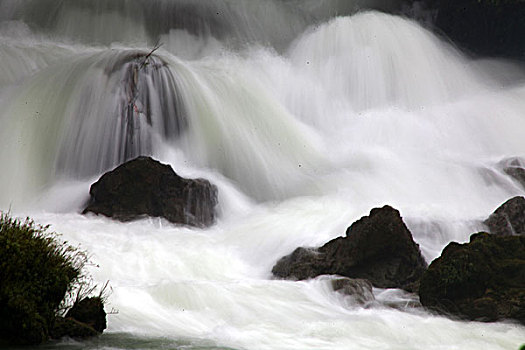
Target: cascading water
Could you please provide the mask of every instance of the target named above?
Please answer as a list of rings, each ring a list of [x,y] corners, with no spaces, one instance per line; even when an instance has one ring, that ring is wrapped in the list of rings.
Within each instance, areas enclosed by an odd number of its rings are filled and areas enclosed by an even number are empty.
[[[471,233],[484,229],[480,221],[509,197],[525,191],[496,164],[503,158],[525,156],[525,142],[521,134],[525,126],[525,72],[519,65],[495,60],[472,60],[411,20],[375,12],[352,13],[361,6],[393,11],[401,2],[375,1],[350,1],[116,0],[110,1],[0,0],[0,165],[0,209],[29,216],[63,234],[68,241],[87,250],[98,267],[89,269],[96,282],[110,281],[113,290],[108,306],[119,311],[109,317],[109,330],[97,340],[80,343],[64,341],[50,348],[175,349],[516,349],[525,338],[525,328],[508,322],[487,324],[449,320],[412,307],[414,297],[397,290],[374,290],[377,301],[365,307],[331,291],[326,277],[300,282],[272,280],[270,271],[275,261],[299,246],[316,246],[343,234],[347,226],[374,207],[389,204],[399,209],[429,263],[449,241],[466,241]],[[182,176],[204,177],[219,186],[219,222],[207,230],[179,227],[154,218],[123,224],[105,218],[78,214],[88,197],[89,187],[103,172],[138,154],[148,154],[170,165]],[[152,53],[156,43],[164,44]]]

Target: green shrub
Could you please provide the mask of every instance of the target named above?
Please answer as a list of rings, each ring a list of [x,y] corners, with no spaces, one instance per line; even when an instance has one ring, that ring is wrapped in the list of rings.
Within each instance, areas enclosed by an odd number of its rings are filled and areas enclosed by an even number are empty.
[[[82,269],[87,260],[86,254],[70,246],[65,242],[58,241],[58,235],[48,231],[48,226],[37,225],[30,219],[21,220],[11,218],[8,214],[0,213],[0,343],[15,344],[37,344],[47,340],[56,316],[64,306],[63,302],[68,294],[72,292],[82,279]]]

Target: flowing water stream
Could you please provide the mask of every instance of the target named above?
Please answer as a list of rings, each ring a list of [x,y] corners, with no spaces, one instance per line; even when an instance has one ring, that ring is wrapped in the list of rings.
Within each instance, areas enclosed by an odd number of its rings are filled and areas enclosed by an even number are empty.
[[[415,297],[398,290],[374,290],[376,301],[365,307],[331,290],[329,276],[301,282],[274,280],[270,271],[277,260],[299,246],[316,246],[344,234],[347,227],[374,207],[389,204],[399,209],[428,263],[451,241],[466,242],[471,233],[485,229],[481,221],[510,196],[525,194],[525,190],[502,171],[499,162],[508,157],[525,157],[525,70],[518,63],[470,58],[412,20],[375,11],[356,11],[362,7],[395,12],[399,3],[386,1],[240,0],[0,0],[0,208],[19,216],[28,216],[62,234],[65,240],[89,252],[94,265],[88,269],[98,284],[109,280],[113,291],[106,308],[119,311],[108,316],[109,329],[99,338],[85,342],[63,341],[46,345],[41,349],[466,349],[513,350],[525,341],[525,328],[510,322],[484,323],[450,320],[413,306]],[[182,176],[207,178],[219,187],[218,223],[207,229],[186,229],[155,218],[122,224],[103,217],[79,215],[89,196],[89,186],[106,171],[137,155],[150,155],[170,165]],[[163,45],[146,59],[157,43]]]

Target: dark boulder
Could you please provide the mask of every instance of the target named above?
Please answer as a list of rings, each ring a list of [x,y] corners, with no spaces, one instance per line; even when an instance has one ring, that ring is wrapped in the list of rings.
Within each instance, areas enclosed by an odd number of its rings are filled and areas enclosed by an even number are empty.
[[[354,223],[347,229],[346,236],[337,238],[316,249],[298,248],[291,254],[280,259],[271,271],[277,277],[286,278],[305,279],[324,274],[334,274],[354,278],[368,279],[375,286],[381,288],[399,288],[411,291],[417,290],[417,282],[426,268],[426,264],[421,254],[418,246],[413,240],[410,232],[404,223],[398,211],[389,205],[382,208],[376,208],[371,211],[369,216],[364,217]]]
[[[90,189],[91,201],[82,213],[91,212],[107,216],[122,221],[129,221],[147,215],[154,217],[163,217],[171,222],[200,227],[209,226],[215,221],[215,207],[217,203],[217,188],[205,179],[186,179],[177,175],[170,166],[161,163],[149,157],[142,156],[125,163],[113,170],[104,174]]]
[[[421,279],[419,292],[421,302],[424,306],[442,313],[472,320],[487,321],[496,321],[502,319],[513,319],[525,324],[525,236],[497,236],[486,233],[479,233],[471,236],[470,242],[465,244],[451,243],[443,250],[441,257],[433,261]]]
[[[497,235],[525,235],[525,198],[518,195],[517,197],[511,198],[495,210],[484,223],[488,226],[490,233]]]
[[[282,278],[290,278],[300,280],[311,278],[325,274],[331,274],[327,265],[325,255],[319,251],[319,248],[312,248],[298,247],[291,254],[281,258],[272,269],[272,273],[276,276]]]

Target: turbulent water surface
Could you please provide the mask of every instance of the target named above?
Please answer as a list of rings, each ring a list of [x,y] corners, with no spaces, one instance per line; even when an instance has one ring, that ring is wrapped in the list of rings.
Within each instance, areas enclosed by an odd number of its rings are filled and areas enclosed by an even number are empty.
[[[316,246],[343,234],[347,226],[374,207],[389,204],[399,209],[428,263],[451,241],[465,242],[471,233],[484,229],[481,221],[506,199],[525,191],[501,170],[501,159],[525,156],[525,70],[515,63],[468,57],[415,22],[402,17],[364,9],[369,8],[397,13],[398,1],[236,0],[0,0],[0,209],[48,223],[69,242],[89,252],[94,265],[88,268],[97,283],[109,280],[113,291],[106,307],[117,311],[108,316],[109,328],[102,337],[86,342],[63,341],[46,345],[42,349],[515,349],[525,340],[525,328],[509,322],[487,324],[449,320],[413,306],[415,297],[398,290],[374,290],[377,301],[363,307],[331,290],[329,276],[299,282],[272,280],[271,269],[276,260],[299,246]],[[88,198],[89,186],[104,172],[137,155],[150,155],[170,165],[181,175],[207,178],[219,187],[218,222],[209,229],[189,229],[156,218],[121,224],[102,217],[78,214]],[[146,59],[157,43],[163,45]]]

